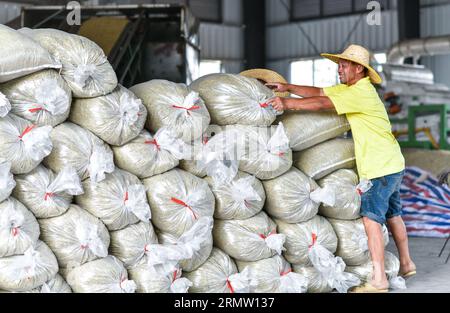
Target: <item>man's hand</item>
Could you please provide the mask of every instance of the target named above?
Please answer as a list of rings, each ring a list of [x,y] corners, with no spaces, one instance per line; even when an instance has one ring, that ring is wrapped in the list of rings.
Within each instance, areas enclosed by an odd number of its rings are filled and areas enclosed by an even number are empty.
[[[289,84],[281,83],[266,83],[265,86],[271,89],[275,92],[289,92]]]
[[[286,100],[286,98],[279,97],[275,97],[266,102],[269,106],[270,105],[276,110],[280,112],[281,112],[287,109]]]

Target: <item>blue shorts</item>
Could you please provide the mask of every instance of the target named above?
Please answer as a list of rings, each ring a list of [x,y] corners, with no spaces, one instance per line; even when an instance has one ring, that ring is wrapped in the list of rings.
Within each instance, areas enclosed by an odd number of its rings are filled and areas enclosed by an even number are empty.
[[[361,195],[361,206],[360,215],[368,218],[381,224],[386,224],[387,219],[402,215],[402,207],[400,197],[400,187],[404,175],[404,171],[401,172],[385,176],[371,180],[373,186],[366,192]]]

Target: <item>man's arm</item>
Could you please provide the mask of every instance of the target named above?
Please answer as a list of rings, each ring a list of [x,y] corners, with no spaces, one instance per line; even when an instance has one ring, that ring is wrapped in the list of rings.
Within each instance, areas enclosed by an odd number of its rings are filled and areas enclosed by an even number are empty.
[[[335,110],[335,107],[330,98],[326,96],[314,96],[316,97],[302,98],[304,99],[289,98],[285,98],[277,97],[272,99],[267,103],[273,106],[272,107],[278,111],[291,110],[312,111]]]
[[[276,83],[267,83],[266,86],[270,88],[276,92],[287,92],[303,97],[315,97],[324,96],[323,90],[324,89],[315,87],[307,86],[302,86],[290,84]]]

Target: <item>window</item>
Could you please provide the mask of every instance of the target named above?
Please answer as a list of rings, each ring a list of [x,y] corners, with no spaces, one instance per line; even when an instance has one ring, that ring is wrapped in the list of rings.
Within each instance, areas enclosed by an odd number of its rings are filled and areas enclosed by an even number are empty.
[[[201,77],[210,74],[223,72],[222,69],[222,62],[219,60],[201,60],[200,63],[199,77]]]
[[[372,0],[291,0],[291,20],[294,21],[323,18],[328,17],[363,13],[367,12],[367,3]],[[392,8],[395,2],[392,0],[376,0],[380,3],[382,10],[387,10]]]
[[[374,64],[372,64],[374,69],[379,72],[382,72],[382,64],[385,64],[387,61],[387,57],[386,53],[376,53],[373,55],[374,59],[372,62]]]
[[[325,59],[311,59],[305,60],[295,61],[291,63],[291,81],[293,84],[300,85],[312,86],[321,87],[327,87],[335,85],[339,83],[338,75],[337,70],[337,64],[329,60]]]
[[[193,14],[202,21],[221,23],[222,21],[222,0],[153,0],[149,1],[140,1],[146,3],[154,3],[177,4],[182,4],[188,6]]]

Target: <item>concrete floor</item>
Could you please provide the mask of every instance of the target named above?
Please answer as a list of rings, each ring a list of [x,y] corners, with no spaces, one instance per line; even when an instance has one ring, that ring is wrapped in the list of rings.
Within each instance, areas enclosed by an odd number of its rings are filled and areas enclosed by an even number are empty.
[[[395,290],[390,292],[397,293],[450,293],[450,261],[445,265],[445,260],[450,251],[450,241],[448,244],[441,257],[439,259],[438,255],[446,239],[434,238],[426,238],[410,237],[409,240],[410,254],[417,267],[417,275],[406,280],[407,290]],[[386,249],[398,256],[394,241],[391,239]]]

